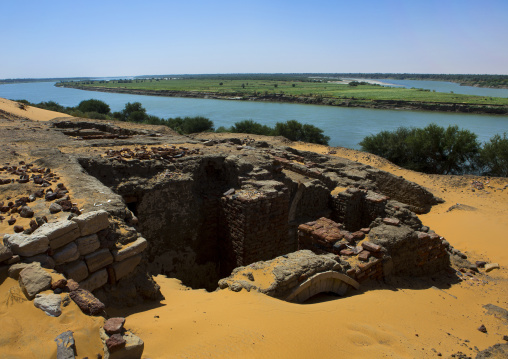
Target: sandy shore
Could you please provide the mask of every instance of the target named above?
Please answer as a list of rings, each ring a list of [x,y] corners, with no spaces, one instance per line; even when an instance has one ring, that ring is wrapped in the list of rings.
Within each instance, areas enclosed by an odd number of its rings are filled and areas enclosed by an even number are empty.
[[[258,293],[221,291],[209,293],[203,290],[191,290],[181,285],[177,278],[155,277],[166,299],[159,303],[150,303],[130,308],[106,308],[109,316],[127,316],[126,326],[145,341],[144,358],[425,358],[448,357],[460,351],[474,358],[477,352],[502,341],[503,335],[508,335],[508,324],[486,313],[483,306],[490,303],[508,309],[508,190],[508,179],[426,175],[402,169],[378,157],[352,150],[335,148],[336,155],[367,164],[399,175],[424,186],[446,201],[419,218],[427,225],[443,236],[456,248],[466,253],[471,261],[482,260],[500,263],[501,269],[478,275],[479,280],[468,279],[455,284],[447,274],[423,279],[397,279],[384,283],[374,282],[344,298],[321,295],[302,305],[283,302]],[[56,356],[55,336],[66,330],[73,330],[79,357],[95,358],[102,351],[98,332],[103,319],[84,316],[73,303],[63,309],[63,315],[57,318],[48,317],[30,302],[22,300],[15,281],[7,279],[0,286],[0,358],[52,358]],[[285,144],[301,150],[329,153],[330,147],[297,143]],[[33,108],[33,120],[46,120],[63,115]],[[23,111],[10,101],[0,99],[0,111]],[[486,189],[472,191],[471,180],[483,181]],[[469,206],[464,209],[447,210],[457,203]],[[476,330],[482,323],[487,329],[487,334]]]

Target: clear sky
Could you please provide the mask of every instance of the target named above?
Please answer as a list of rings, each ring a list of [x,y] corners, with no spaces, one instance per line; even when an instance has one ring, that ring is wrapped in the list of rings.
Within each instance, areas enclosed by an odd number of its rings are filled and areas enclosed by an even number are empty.
[[[508,0],[336,0],[332,1],[310,0],[238,0],[232,1],[156,0],[18,1],[0,0],[0,78],[106,76],[141,75],[152,74],[342,72],[452,73],[508,74]]]

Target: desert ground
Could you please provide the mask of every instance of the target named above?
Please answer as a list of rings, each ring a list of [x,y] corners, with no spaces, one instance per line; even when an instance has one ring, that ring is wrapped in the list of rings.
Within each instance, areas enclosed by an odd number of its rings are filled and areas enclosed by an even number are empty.
[[[283,143],[296,149],[342,157],[393,173],[423,186],[445,202],[434,206],[430,212],[419,217],[423,223],[437,232],[455,247],[466,254],[470,262],[481,261],[499,264],[500,268],[487,272],[481,269],[478,275],[454,283],[449,272],[425,278],[395,278],[382,282],[371,282],[342,298],[322,294],[303,304],[288,303],[253,291],[245,292],[193,290],[182,285],[178,278],[155,277],[165,298],[160,302],[148,302],[132,307],[107,307],[107,316],[126,316],[125,326],[145,342],[144,358],[395,358],[476,357],[477,353],[497,343],[506,343],[502,337],[508,335],[508,320],[489,314],[483,306],[490,303],[508,310],[508,179],[467,176],[451,176],[429,175],[405,170],[373,155],[353,150],[300,143]],[[103,351],[98,332],[105,319],[83,315],[74,303],[69,304],[58,318],[49,317],[26,300],[13,279],[7,278],[0,285],[0,320],[2,331],[0,342],[0,358],[56,358],[55,336],[67,330],[74,331],[78,358],[95,358]],[[0,99],[1,132],[16,127],[26,130],[45,127],[49,120],[66,115],[33,108],[21,109],[14,102]],[[8,136],[2,136],[2,150],[22,152],[30,144],[22,140],[10,141]],[[199,138],[218,138],[221,134],[199,134]],[[473,187],[473,180],[485,185],[481,190]],[[280,144],[282,139],[263,139]],[[483,323],[486,333],[477,330]],[[72,178],[67,179],[72,191]]]

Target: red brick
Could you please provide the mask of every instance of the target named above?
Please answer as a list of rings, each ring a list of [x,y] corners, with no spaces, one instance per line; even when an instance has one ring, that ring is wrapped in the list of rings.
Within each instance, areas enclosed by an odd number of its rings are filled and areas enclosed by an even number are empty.
[[[368,251],[364,251],[366,250],[362,251],[358,256],[358,259],[362,261],[367,261],[371,255],[372,254]]]

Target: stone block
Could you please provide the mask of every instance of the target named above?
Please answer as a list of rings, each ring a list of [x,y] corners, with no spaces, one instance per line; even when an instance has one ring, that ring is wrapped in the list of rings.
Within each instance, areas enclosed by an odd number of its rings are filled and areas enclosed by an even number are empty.
[[[65,275],[67,279],[72,279],[77,282],[83,281],[88,275],[89,274],[87,264],[83,261],[77,261],[72,263],[68,264],[62,268],[62,271]]]
[[[40,254],[38,255],[24,258],[22,262],[27,263],[39,262],[43,268],[52,269],[56,268],[55,267],[55,262],[53,258],[48,255],[44,254]]]
[[[90,272],[94,272],[110,264],[114,261],[113,257],[111,253],[108,249],[104,248],[85,256],[86,263]]]
[[[0,262],[3,262],[9,260],[13,255],[12,251],[7,247],[4,246],[0,244]]]
[[[358,258],[359,260],[364,261],[368,261],[368,260],[371,255],[372,254],[368,251],[365,250],[360,253],[359,252]]]
[[[123,331],[123,327],[125,322],[125,318],[121,317],[115,317],[109,319],[105,322],[103,327],[106,333],[109,335],[121,333]]]
[[[73,291],[69,294],[71,298],[85,314],[92,315],[96,315],[100,314],[104,311],[105,305],[100,301],[90,292],[86,290],[80,288]]]
[[[28,299],[32,300],[35,296],[37,294],[42,291],[50,288],[52,279],[51,275],[42,268],[39,263],[33,263],[27,267],[22,270],[19,274],[19,283],[22,290]]]
[[[81,236],[85,236],[96,233],[108,227],[109,227],[108,212],[101,210],[99,211],[89,212],[73,218],[71,219],[78,224],[81,234]]]
[[[34,306],[44,311],[48,316],[57,317],[61,315],[61,296],[57,294],[37,294],[34,300]]]
[[[13,279],[18,280],[19,276],[19,273],[24,269],[30,265],[29,263],[19,263],[17,264],[11,265],[8,270],[8,276]]]
[[[119,262],[115,262],[113,265],[116,280],[118,280],[125,276],[134,271],[134,270],[141,260],[142,255],[138,254],[125,260],[126,261]]]
[[[80,236],[79,228],[78,224],[72,221],[67,220],[59,221],[58,222],[46,223],[37,229],[33,234],[38,234],[46,236],[49,240],[51,249],[56,249],[61,247],[71,242]]]
[[[499,269],[500,267],[498,263],[489,263],[484,266],[486,272],[489,272],[495,269]]]
[[[108,274],[106,269],[102,269],[92,274],[87,278],[83,281],[79,283],[80,288],[87,290],[91,292],[101,287],[107,283],[108,279]]]
[[[66,263],[72,262],[78,259],[80,255],[77,245],[73,242],[72,242],[57,250],[53,255],[53,259],[54,259],[56,264],[58,265]]]
[[[108,348],[107,342],[110,338],[102,327],[100,330],[100,336],[103,342],[104,346],[104,359],[138,359],[142,357],[144,349],[144,343],[142,339],[133,334],[129,332],[125,333],[122,337],[125,341],[125,345],[117,350],[111,352]]]
[[[13,253],[24,257],[28,257],[33,256],[46,252],[49,248],[49,240],[46,236],[33,234],[29,235],[19,233],[17,234],[6,234],[3,239],[4,245],[8,247]]]
[[[371,242],[366,241],[361,244],[362,248],[370,252],[374,252],[372,253],[378,252],[380,251],[382,247],[376,244],[371,243]]]
[[[75,242],[77,245],[79,253],[84,256],[85,255],[89,254],[97,250],[100,246],[100,242],[98,238],[97,234],[92,234],[90,235],[78,238]]]
[[[399,226],[400,224],[400,220],[395,218],[384,218],[382,222],[388,225]]]
[[[126,245],[122,249],[112,251],[113,255],[115,261],[120,262],[128,258],[140,253],[146,249],[148,245],[147,239],[140,237],[135,241]]]
[[[66,331],[57,336],[55,340],[57,347],[57,359],[74,359],[76,354],[76,349],[72,331]]]

